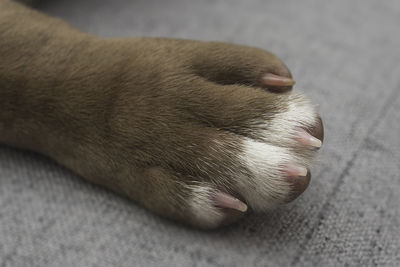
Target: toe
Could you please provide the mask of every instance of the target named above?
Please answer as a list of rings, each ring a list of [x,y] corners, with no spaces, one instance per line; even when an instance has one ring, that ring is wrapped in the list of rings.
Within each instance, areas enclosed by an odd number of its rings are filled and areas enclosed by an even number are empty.
[[[246,214],[247,206],[244,202],[228,194],[220,192],[211,185],[205,183],[203,184],[198,184],[194,186],[190,186],[191,193],[188,202],[189,206],[188,213],[190,224],[203,229],[213,229],[236,222]]]
[[[263,90],[258,90],[250,86],[240,85],[222,85],[200,79],[195,81],[191,85],[192,89],[188,95],[177,95],[181,100],[180,104],[182,108],[186,109],[191,111],[192,115],[195,115],[197,120],[202,120],[212,125],[232,131],[236,133],[242,134],[241,130],[247,133],[252,133],[249,130],[255,123],[262,124],[273,119],[272,115],[283,112],[287,109],[288,103],[279,98],[284,95],[279,95]]]
[[[214,229],[224,225],[234,223],[246,214],[247,206],[240,200],[228,194],[220,192],[213,184],[205,182],[201,182],[202,179],[187,175],[183,175],[172,170],[159,167],[156,167],[144,170],[142,174],[146,177],[146,185],[134,194],[130,191],[124,193],[141,203],[150,210],[168,218],[202,229]]]
[[[197,74],[211,81],[221,84],[239,84],[265,88],[270,89],[275,92],[284,92],[291,89],[295,82],[288,68],[278,57],[273,54],[261,49],[251,47],[215,42],[209,42],[202,45],[194,54],[190,63],[191,66]]]

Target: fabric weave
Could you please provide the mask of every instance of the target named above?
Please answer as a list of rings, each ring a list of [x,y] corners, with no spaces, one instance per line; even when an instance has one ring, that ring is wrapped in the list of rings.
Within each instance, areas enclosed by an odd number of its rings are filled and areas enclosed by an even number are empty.
[[[345,1],[296,0],[280,1],[248,0],[210,0],[206,1],[184,0],[157,1],[153,0],[109,0],[105,1],[85,0],[63,1],[42,1],[37,7],[41,10],[63,18],[81,29],[104,36],[156,36],[232,42],[265,48],[281,57],[291,69],[297,82],[294,90],[303,90],[318,106],[325,125],[325,142],[320,154],[320,162],[312,171],[313,177],[309,189],[295,202],[263,215],[252,215],[233,226],[212,232],[194,230],[160,218],[131,202],[108,191],[85,182],[74,174],[50,160],[36,154],[0,146],[0,266],[251,266],[400,266],[400,138],[400,37],[398,28],[400,23],[400,2],[395,0],[380,1],[366,0]]]

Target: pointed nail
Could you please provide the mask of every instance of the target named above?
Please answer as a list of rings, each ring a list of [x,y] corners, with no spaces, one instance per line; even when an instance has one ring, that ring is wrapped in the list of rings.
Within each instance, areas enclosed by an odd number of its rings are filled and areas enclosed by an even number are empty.
[[[322,141],[317,138],[313,136],[304,130],[302,128],[296,135],[295,139],[301,143],[305,145],[314,146],[312,147],[320,148],[322,145]]]
[[[296,165],[287,165],[284,170],[286,174],[290,177],[299,177],[299,176],[303,177],[307,176],[308,170],[304,167]]]
[[[215,195],[214,200],[216,204],[216,206],[220,207],[225,208],[235,209],[242,212],[246,212],[248,208],[247,205],[240,200],[228,194],[221,192],[217,192]]]
[[[268,73],[262,77],[263,82],[265,85],[274,86],[292,86],[297,82],[291,78],[282,76],[280,76],[270,73]]]

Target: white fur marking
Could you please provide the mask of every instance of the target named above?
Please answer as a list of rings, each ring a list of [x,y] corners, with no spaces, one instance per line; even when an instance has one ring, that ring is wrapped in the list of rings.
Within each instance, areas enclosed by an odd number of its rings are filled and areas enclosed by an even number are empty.
[[[293,161],[290,151],[285,148],[272,145],[245,138],[243,144],[243,154],[240,155],[240,159],[248,170],[251,172],[252,177],[239,177],[238,183],[240,188],[240,192],[253,209],[258,210],[264,210],[276,205],[277,204],[287,197],[290,192],[290,185],[282,179],[283,173],[281,169],[283,165]]]
[[[213,228],[219,226],[223,219],[224,219],[224,215],[219,208],[215,207],[213,200],[213,194],[214,190],[212,188],[205,185],[190,185],[188,186],[192,194],[191,198],[189,202],[191,212],[195,219],[194,221],[200,222],[203,227]]]

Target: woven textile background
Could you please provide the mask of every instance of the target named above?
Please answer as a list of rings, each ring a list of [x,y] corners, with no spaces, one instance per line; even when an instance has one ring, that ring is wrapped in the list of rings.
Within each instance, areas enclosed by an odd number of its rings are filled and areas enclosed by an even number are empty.
[[[160,218],[131,202],[105,190],[87,183],[50,160],[35,154],[0,146],[0,266],[261,266],[400,266],[400,77],[400,1],[348,0],[327,1],[315,0],[296,1],[250,0],[103,0],[42,1],[37,8],[54,15],[61,17],[83,30],[104,36],[161,36],[234,42],[268,49],[282,58],[291,69],[297,81],[295,90],[302,90],[316,103],[325,123],[325,143],[320,155],[320,163],[312,170],[313,176],[309,189],[295,202],[264,215],[250,216],[234,226],[211,232],[193,230]]]

